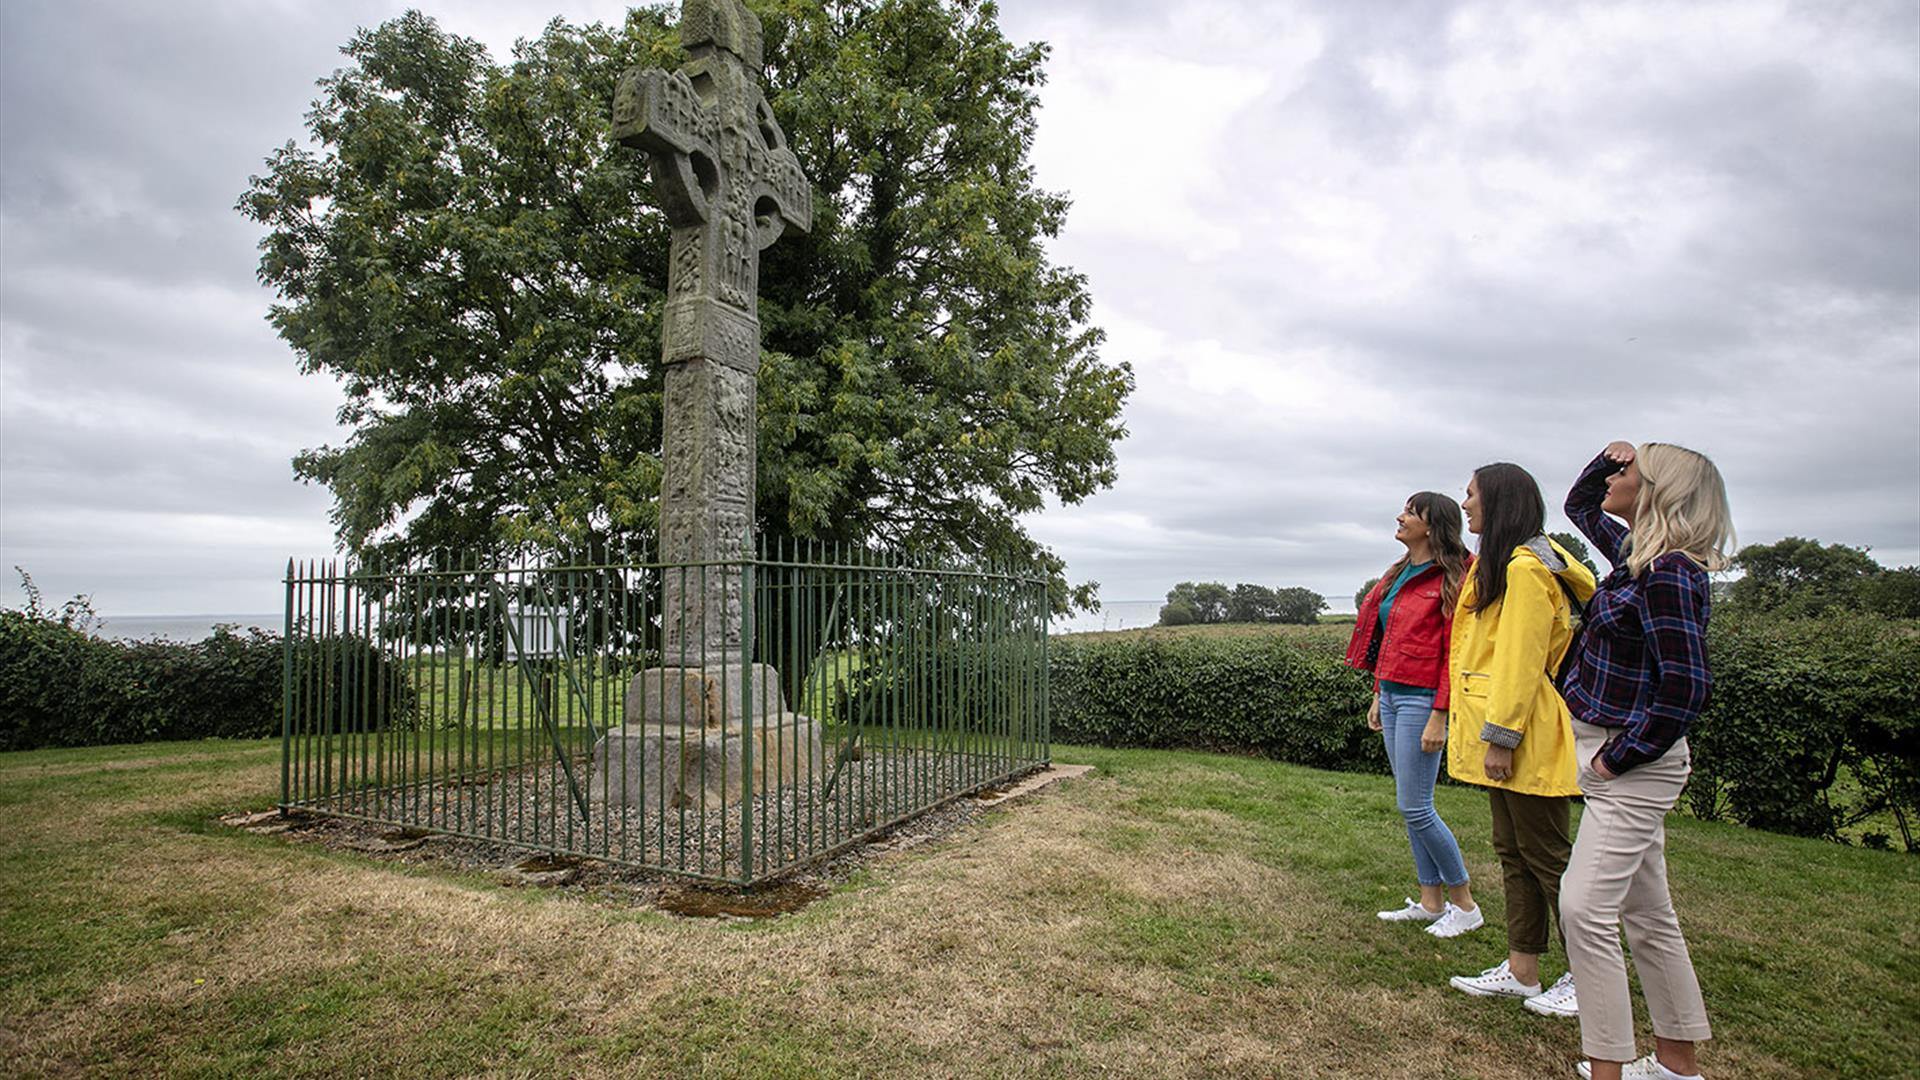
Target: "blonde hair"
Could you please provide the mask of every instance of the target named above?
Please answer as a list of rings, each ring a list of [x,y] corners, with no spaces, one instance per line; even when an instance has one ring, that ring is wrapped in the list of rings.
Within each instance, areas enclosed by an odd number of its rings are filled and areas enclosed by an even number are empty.
[[[1723,480],[1712,460],[1694,451],[1671,444],[1647,443],[1635,449],[1641,485],[1636,496],[1627,563],[1631,575],[1638,578],[1652,561],[1669,552],[1679,552],[1709,572],[1724,569],[1730,563],[1728,553],[1735,545],[1735,535]]]

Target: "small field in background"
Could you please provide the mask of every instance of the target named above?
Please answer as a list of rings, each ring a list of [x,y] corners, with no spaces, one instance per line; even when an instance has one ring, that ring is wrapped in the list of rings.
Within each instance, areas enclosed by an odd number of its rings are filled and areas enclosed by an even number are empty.
[[[622,724],[626,689],[640,672],[635,666],[609,665],[597,659],[561,664],[539,660],[485,664],[430,654],[410,657],[401,663],[422,715],[432,727],[474,724],[484,728],[520,728],[540,723],[541,693],[551,692],[557,722],[564,724],[591,722],[595,730]],[[798,702],[788,702],[796,711],[819,717],[831,716],[836,695],[863,665],[858,654],[835,650],[821,654],[801,686]]]
[[[1447,990],[1446,976],[1491,966],[1504,955],[1499,884],[1480,793],[1443,787],[1438,806],[1459,834],[1493,925],[1451,943],[1373,918],[1408,892],[1410,861],[1387,778],[1329,773],[1258,760],[1188,753],[1057,748],[1056,759],[1095,764],[1099,773],[1005,808],[946,840],[877,862],[850,884],[799,913],[763,922],[693,921],[574,890],[505,889],[486,875],[428,870],[232,830],[213,821],[221,812],[270,806],[279,785],[279,745],[268,741],[155,744],[0,755],[0,859],[0,1070],[9,1075],[399,1075],[755,1077],[873,1076],[1530,1078],[1573,1075],[1577,1026]],[[1707,1074],[1719,1078],[1900,1077],[1920,1055],[1920,860],[1675,817],[1668,832],[1673,884],[1719,1037],[1703,1051]]]

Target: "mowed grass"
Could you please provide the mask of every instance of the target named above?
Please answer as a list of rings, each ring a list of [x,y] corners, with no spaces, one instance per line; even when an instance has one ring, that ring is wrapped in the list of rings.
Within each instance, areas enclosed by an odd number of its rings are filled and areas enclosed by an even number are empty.
[[[481,875],[415,869],[226,828],[211,820],[222,811],[269,806],[279,783],[277,744],[208,742],[0,755],[0,1072],[6,1075],[403,1076],[1570,1077],[1578,1028],[1446,989],[1446,976],[1493,965],[1505,953],[1484,798],[1472,789],[1442,788],[1439,806],[1460,834],[1494,927],[1450,943],[1372,917],[1406,894],[1410,867],[1388,780],[1201,754],[1057,748],[1056,759],[1094,763],[1099,773],[1004,808],[947,840],[878,862],[828,898],[790,917],[755,923],[684,920],[572,892],[504,889]],[[1669,832],[1673,884],[1719,1034],[1702,1058],[1712,1077],[1911,1076],[1920,1051],[1920,860],[1675,818]]]

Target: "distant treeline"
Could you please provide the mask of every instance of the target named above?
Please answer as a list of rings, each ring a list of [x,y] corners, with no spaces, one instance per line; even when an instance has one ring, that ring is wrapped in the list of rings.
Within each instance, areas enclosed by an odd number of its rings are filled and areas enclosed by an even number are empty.
[[[1167,594],[1167,602],[1159,612],[1159,624],[1165,626],[1231,623],[1285,623],[1313,625],[1328,605],[1319,593],[1300,587],[1274,589],[1247,583],[1236,584],[1230,589],[1221,582],[1182,582]]]

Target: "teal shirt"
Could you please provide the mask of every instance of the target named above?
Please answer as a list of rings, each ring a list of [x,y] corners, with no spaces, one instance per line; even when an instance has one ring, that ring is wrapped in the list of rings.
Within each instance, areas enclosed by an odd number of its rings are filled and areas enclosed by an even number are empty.
[[[1425,562],[1410,564],[1399,574],[1383,596],[1379,610],[1380,628],[1384,630],[1392,606],[1399,591],[1411,580],[1432,566],[1434,562],[1430,560]],[[1380,685],[1383,690],[1390,690],[1400,693],[1433,693],[1432,688],[1412,686],[1381,679]]]
[[[1384,594],[1379,611],[1380,626],[1384,629],[1387,623],[1389,613],[1398,593],[1408,581],[1431,567],[1434,563],[1430,560],[1416,564],[1411,564],[1404,568]]]

